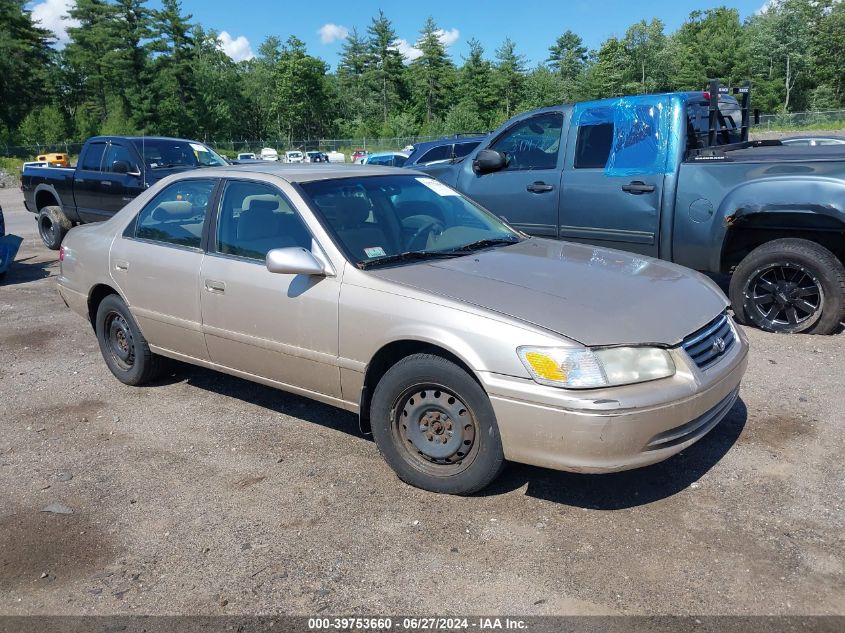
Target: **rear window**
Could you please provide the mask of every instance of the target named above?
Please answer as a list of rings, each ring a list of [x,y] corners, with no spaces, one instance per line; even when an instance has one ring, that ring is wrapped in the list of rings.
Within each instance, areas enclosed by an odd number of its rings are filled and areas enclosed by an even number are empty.
[[[103,157],[106,147],[106,142],[96,142],[89,144],[79,162],[79,168],[83,170],[96,171],[100,170]]]
[[[448,160],[452,158],[452,144],[449,144],[436,147],[429,150],[418,160],[418,164],[428,164],[437,161]]]
[[[574,164],[575,168],[604,168],[608,160],[613,140],[614,123],[601,123],[593,125],[584,125],[579,127],[576,146]]]
[[[475,141],[477,142],[459,143],[454,146],[454,154],[456,158],[462,158],[466,156],[474,150],[480,143],[480,141]]]

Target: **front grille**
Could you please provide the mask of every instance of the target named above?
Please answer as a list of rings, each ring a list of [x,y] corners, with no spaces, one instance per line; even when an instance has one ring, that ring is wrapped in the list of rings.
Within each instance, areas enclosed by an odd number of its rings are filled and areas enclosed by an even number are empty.
[[[691,334],[684,339],[681,346],[693,360],[699,368],[706,369],[718,361],[736,342],[736,338],[726,313],[722,314],[702,328]]]

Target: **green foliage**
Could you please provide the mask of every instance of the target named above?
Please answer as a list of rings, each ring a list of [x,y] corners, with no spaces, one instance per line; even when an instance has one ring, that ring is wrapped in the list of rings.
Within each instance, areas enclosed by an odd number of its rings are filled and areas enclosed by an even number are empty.
[[[778,0],[742,23],[736,9],[721,7],[692,12],[675,33],[666,33],[659,18],[634,22],[621,37],[611,37],[591,51],[576,32],[565,30],[549,47],[548,59],[530,69],[516,42],[508,39],[490,56],[476,39],[469,39],[469,53],[455,64],[434,17],[427,18],[405,59],[391,20],[380,10],[363,29],[352,28],[344,42],[335,72],[327,62],[309,53],[301,39],[270,36],[259,46],[255,59],[235,62],[222,51],[217,34],[198,25],[177,0],[75,0],[69,14],[78,24],[68,29],[69,44],[56,51],[51,35],[32,22],[28,0],[0,0],[0,143],[50,145],[68,138],[78,140],[100,133],[127,134],[145,133],[224,141],[230,152],[250,141],[278,146],[311,139],[316,147],[320,138],[398,138],[492,129],[520,111],[579,100],[662,91],[701,90],[713,76],[734,85],[747,78],[753,82],[753,105],[766,113],[840,109],[845,105],[845,79],[840,58],[845,47],[845,3],[838,0]],[[794,124],[784,115],[781,124]]]

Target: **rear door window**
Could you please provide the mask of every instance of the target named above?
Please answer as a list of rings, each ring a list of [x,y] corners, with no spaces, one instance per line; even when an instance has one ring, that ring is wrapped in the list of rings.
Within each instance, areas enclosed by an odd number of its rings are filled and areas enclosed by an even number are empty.
[[[579,126],[575,153],[574,167],[579,169],[590,168],[604,168],[609,157],[614,135],[614,124],[610,122],[585,125]]]
[[[178,246],[199,249],[201,245],[203,228],[208,209],[209,203],[217,183],[217,179],[186,179],[167,186],[154,197],[141,211],[134,222],[134,238]]]
[[[106,150],[106,142],[92,142],[87,147],[79,162],[79,169],[90,171],[101,171],[101,166],[103,161],[103,157]]]

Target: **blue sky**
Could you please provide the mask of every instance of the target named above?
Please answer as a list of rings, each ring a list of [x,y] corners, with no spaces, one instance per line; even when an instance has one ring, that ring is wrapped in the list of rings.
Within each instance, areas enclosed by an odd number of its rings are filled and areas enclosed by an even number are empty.
[[[670,32],[677,28],[691,11],[725,5],[738,9],[743,19],[759,10],[765,0],[733,0],[729,2],[633,0],[576,0],[568,2],[525,0],[518,1],[488,0],[481,2],[434,0],[408,2],[374,2],[366,0],[317,0],[305,2],[292,2],[284,0],[183,0],[183,9],[206,27],[221,31],[223,48],[235,59],[248,57],[266,36],[275,34],[284,39],[293,34],[305,41],[310,52],[321,57],[335,67],[344,30],[356,26],[363,32],[380,7],[393,22],[404,52],[409,58],[415,54],[412,46],[425,19],[431,14],[444,32],[443,36],[456,63],[467,53],[467,41],[473,37],[481,41],[490,57],[505,38],[510,36],[532,65],[545,60],[549,45],[565,30],[570,29],[581,35],[589,47],[598,47],[603,40],[612,35],[622,36],[629,25],[641,19],[661,18]],[[36,0],[28,5],[47,28],[60,31],[66,23],[58,18],[74,0]]]

